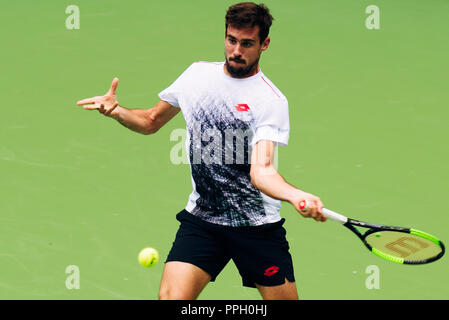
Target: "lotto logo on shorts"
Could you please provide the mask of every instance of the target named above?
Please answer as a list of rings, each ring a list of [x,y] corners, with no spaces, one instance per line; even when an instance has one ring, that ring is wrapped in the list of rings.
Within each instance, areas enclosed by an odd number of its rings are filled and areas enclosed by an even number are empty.
[[[278,272],[279,268],[280,267],[274,266],[270,266],[272,267],[267,268],[265,271],[264,275],[267,276],[271,276]]]
[[[248,105],[246,104],[237,104],[239,105],[235,106],[236,110],[239,111],[243,111],[245,112],[249,110],[250,109]]]

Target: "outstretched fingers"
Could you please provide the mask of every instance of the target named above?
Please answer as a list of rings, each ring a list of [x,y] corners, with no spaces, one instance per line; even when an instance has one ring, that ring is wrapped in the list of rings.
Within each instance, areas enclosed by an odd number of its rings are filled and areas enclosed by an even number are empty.
[[[119,80],[116,76],[112,81],[112,83],[110,88],[108,92],[108,94],[115,95]]]
[[[83,106],[83,109],[88,110],[99,110],[101,108],[101,104],[95,103],[93,104],[87,104]]]
[[[88,98],[78,101],[77,104],[79,106],[89,104],[95,104],[97,99],[97,97],[90,97],[92,98]]]

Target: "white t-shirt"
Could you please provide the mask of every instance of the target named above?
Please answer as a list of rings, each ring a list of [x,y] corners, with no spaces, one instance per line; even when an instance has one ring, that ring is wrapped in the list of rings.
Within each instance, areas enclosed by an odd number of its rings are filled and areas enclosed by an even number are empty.
[[[250,161],[251,149],[258,140],[270,140],[279,145],[287,145],[289,136],[288,100],[260,70],[256,75],[242,79],[229,77],[224,72],[224,62],[196,62],[186,69],[175,82],[159,94],[160,99],[180,108],[186,121],[187,136],[186,145],[191,171],[193,189],[185,209],[192,214],[206,221],[217,224],[231,226],[255,226],[279,221],[281,202],[264,194],[250,183]]]

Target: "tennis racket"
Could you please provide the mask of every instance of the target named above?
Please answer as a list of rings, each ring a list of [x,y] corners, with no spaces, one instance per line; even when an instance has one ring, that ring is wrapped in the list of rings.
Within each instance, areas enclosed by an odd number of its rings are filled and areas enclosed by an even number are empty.
[[[322,212],[329,220],[342,224],[357,235],[358,237],[371,252],[384,259],[401,264],[426,264],[440,259],[445,254],[445,248],[443,243],[436,237],[427,233],[414,229],[376,224],[373,224],[352,219],[323,207]],[[307,211],[307,200],[302,200],[299,204],[300,210]],[[363,233],[356,228],[356,226],[369,229]]]

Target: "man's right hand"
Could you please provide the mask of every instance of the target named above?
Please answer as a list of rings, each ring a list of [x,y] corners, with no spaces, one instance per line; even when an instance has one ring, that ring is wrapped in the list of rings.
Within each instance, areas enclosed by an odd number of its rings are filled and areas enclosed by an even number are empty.
[[[308,218],[312,218],[317,221],[325,222],[327,220],[326,216],[322,213],[323,205],[319,197],[315,196],[315,195],[298,190],[294,197],[292,198],[291,202],[295,208],[303,217]],[[306,208],[300,208],[300,202],[305,200],[308,205]]]
[[[97,110],[106,116],[112,116],[112,112],[115,110],[118,105],[118,102],[116,96],[116,89],[118,85],[119,79],[115,77],[112,82],[111,86],[108,92],[103,96],[97,96],[89,98],[84,99],[77,102],[77,106],[83,106],[83,109],[88,110]]]

